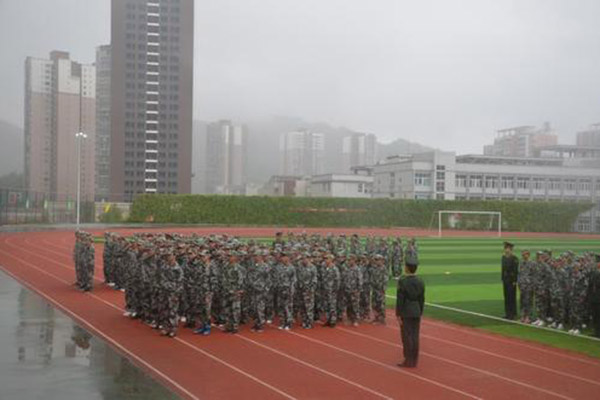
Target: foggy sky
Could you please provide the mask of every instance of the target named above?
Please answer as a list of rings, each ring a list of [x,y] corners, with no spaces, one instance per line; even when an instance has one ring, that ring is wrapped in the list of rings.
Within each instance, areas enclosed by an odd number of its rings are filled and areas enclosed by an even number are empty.
[[[481,152],[483,145],[492,141],[496,129],[518,125],[539,125],[549,120],[560,134],[561,142],[573,142],[575,132],[600,119],[600,1],[594,0],[451,0],[196,0],[194,118],[208,120],[231,118],[241,122],[278,115],[301,117],[309,121],[330,123],[377,134],[384,141],[402,138],[461,153]],[[27,55],[46,57],[52,49],[69,50],[74,60],[93,63],[96,46],[110,42],[110,0],[0,0],[0,119],[23,126],[23,64]]]

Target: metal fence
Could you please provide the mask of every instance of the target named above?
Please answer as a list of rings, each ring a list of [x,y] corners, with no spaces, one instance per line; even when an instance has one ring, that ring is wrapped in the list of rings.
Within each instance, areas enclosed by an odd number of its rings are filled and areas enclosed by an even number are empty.
[[[61,223],[76,223],[76,199],[68,196],[61,195],[54,193],[45,193],[22,189],[0,188],[0,225],[18,224],[49,223],[57,224]],[[94,199],[82,199],[80,210],[80,221],[83,223],[90,222],[94,222],[95,216]]]

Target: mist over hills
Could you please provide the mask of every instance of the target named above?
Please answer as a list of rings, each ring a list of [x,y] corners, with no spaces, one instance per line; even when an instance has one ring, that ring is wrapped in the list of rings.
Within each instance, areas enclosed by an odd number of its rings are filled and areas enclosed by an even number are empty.
[[[343,136],[356,131],[345,127],[335,127],[326,123],[314,122],[307,122],[301,118],[278,116],[267,119],[253,120],[245,123],[248,129],[248,160],[247,171],[248,181],[252,183],[262,183],[267,181],[271,176],[279,173],[280,160],[279,145],[279,140],[281,133],[302,129],[306,129],[325,134],[325,162],[324,168],[325,172],[348,173],[338,169],[341,164],[341,151]],[[431,148],[401,139],[385,144],[378,143],[378,158],[382,159],[388,156],[400,154],[410,154],[431,150]],[[194,124],[194,173],[199,174],[205,168],[204,161],[207,122],[196,120]],[[234,121],[235,124],[241,121]]]

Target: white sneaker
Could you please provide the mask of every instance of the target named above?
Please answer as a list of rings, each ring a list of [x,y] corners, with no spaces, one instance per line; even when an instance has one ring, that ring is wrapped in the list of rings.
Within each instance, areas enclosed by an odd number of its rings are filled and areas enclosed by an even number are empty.
[[[123,313],[123,316],[128,317],[129,317],[133,314],[131,312],[127,311]]]
[[[539,320],[541,321],[537,324],[537,326],[542,327],[544,327],[546,325],[544,321],[543,320]]]
[[[570,334],[574,334],[574,329],[571,329],[567,332]]]
[[[556,322],[554,322],[550,325],[549,326],[549,327],[554,329],[558,327],[557,326]]]
[[[289,331],[291,329],[290,326],[285,326],[283,329],[287,331]]]
[[[267,322],[266,320],[267,324],[271,324],[272,322],[272,320],[267,320]]]
[[[187,318],[185,317],[181,317],[180,320],[182,323],[186,323],[187,322]]]
[[[564,330],[564,327],[562,323],[560,323],[557,325],[557,329],[560,330]]]
[[[535,326],[539,326],[539,325],[541,321],[540,319],[537,319],[534,321],[530,323]]]
[[[574,335],[580,335],[581,333],[579,329],[574,329],[572,333]]]
[[[582,329],[586,329],[587,328],[587,324],[582,324]]]

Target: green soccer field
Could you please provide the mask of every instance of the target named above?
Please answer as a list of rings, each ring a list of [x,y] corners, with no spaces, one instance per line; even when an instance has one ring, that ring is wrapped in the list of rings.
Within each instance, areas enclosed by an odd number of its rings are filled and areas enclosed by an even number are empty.
[[[578,253],[586,251],[600,251],[600,242],[596,240],[496,238],[418,238],[420,267],[418,271],[426,283],[426,302],[499,317],[504,315],[502,287],[500,279],[500,260],[502,253],[502,241],[509,240],[515,244],[515,252],[519,257],[521,249],[529,249],[534,255],[536,250],[551,249],[555,255],[568,250]],[[448,310],[444,310],[428,305],[424,314],[430,317],[476,327],[510,336],[514,336],[572,350],[583,352],[600,358],[600,342],[556,333],[529,327],[516,325]],[[388,290],[388,296],[395,297],[395,282],[391,281]],[[393,307],[395,302],[393,298],[388,298],[388,306]]]

